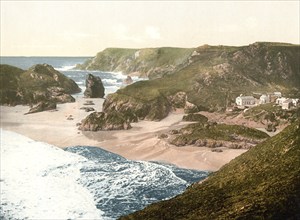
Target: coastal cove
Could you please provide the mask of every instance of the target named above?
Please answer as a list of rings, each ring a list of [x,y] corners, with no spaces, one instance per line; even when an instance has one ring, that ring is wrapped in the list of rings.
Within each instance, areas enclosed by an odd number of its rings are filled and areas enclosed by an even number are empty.
[[[80,109],[87,99],[79,96],[74,103],[57,104],[57,111],[46,111],[33,114],[23,115],[29,111],[29,106],[23,106],[19,105],[14,107],[5,106],[1,106],[1,128],[24,135],[34,140],[48,143],[58,147],[63,148],[74,146],[96,146],[120,155],[128,159],[135,160],[157,161],[174,164],[183,168],[212,171],[216,171],[222,166],[237,156],[245,152],[247,150],[235,149],[227,149],[220,153],[216,152],[212,152],[210,148],[203,148],[189,146],[181,147],[172,146],[158,138],[159,134],[178,127],[182,127],[190,122],[182,122],[183,112],[175,112],[171,114],[166,118],[158,122],[150,121],[143,121],[136,123],[132,123],[132,129],[119,131],[106,131],[90,132],[86,131],[82,132],[78,130],[76,124],[81,122],[89,113]],[[93,107],[99,111],[101,110],[104,99],[88,99],[96,103]],[[73,120],[67,120],[70,115]]]

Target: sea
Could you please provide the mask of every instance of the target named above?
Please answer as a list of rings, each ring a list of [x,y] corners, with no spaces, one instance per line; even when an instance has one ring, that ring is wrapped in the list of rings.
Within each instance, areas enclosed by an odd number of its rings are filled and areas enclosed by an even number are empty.
[[[70,146],[64,149],[45,143],[36,141],[22,135],[9,131],[4,130],[0,128],[1,140],[1,161],[0,186],[1,194],[0,219],[7,220],[21,220],[25,219],[32,220],[69,220],[74,219],[97,220],[112,220],[141,209],[152,203],[169,199],[181,193],[194,182],[200,181],[207,177],[210,172],[195,170],[185,169],[169,164],[152,161],[132,161],[97,147],[89,146]],[[85,78],[88,73],[100,76],[108,94],[115,91],[123,86],[123,80],[127,77],[119,73],[115,73],[96,71],[88,71],[74,70],[76,64],[85,62],[86,57],[57,58],[53,57],[1,57],[1,63],[13,65],[26,70],[34,64],[43,63],[51,64],[56,69],[74,80],[80,86],[84,88]],[[147,79],[134,78],[135,81]]]
[[[6,64],[18,67],[25,70],[36,64],[43,64],[45,63],[51,65],[58,71],[62,73],[68,77],[74,80],[78,85],[81,88],[82,92],[75,95],[75,96],[82,96],[85,89],[85,81],[87,74],[91,73],[92,74],[100,77],[102,81],[105,88],[105,96],[109,95],[108,94],[116,92],[119,89],[127,85],[122,82],[128,77],[120,72],[91,71],[74,69],[77,64],[81,64],[85,61],[91,57],[0,57],[0,64]],[[132,77],[133,82],[144,80],[147,80],[147,78],[140,78],[136,76]]]

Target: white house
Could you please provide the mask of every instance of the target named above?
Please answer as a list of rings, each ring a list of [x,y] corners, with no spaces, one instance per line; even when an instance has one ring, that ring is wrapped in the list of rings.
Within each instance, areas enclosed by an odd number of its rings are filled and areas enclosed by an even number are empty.
[[[265,104],[270,102],[270,97],[267,95],[261,95],[260,98],[259,103],[261,104]]]
[[[256,99],[252,96],[240,96],[236,98],[236,104],[239,106],[254,106],[256,103]]]
[[[281,97],[282,98],[277,98],[276,100],[276,104],[280,105],[281,107],[283,103],[284,102],[288,99],[287,98]]]
[[[290,109],[291,106],[292,108],[293,104],[293,103],[291,99],[285,99],[287,100],[283,101],[281,107],[282,105],[282,109]]]

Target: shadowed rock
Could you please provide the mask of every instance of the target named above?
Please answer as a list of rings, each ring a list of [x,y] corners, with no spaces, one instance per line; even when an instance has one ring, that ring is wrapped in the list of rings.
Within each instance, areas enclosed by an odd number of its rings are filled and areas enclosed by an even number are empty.
[[[93,74],[88,74],[87,78],[86,79],[86,89],[84,93],[84,96],[87,98],[103,98],[105,94],[104,91],[105,90],[101,79],[100,77],[92,75]]]
[[[52,102],[41,102],[39,103],[35,106],[30,109],[28,113],[25,113],[25,115],[35,113],[49,110],[53,110],[56,109],[56,103]]]

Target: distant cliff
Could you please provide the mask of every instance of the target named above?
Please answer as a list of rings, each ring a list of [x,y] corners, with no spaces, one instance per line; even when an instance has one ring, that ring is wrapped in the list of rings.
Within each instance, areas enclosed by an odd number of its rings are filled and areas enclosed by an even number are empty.
[[[140,118],[147,118],[151,120],[159,120],[165,117],[172,108],[177,106],[172,102],[174,96],[181,93],[186,94],[185,103],[180,107],[186,107],[188,103],[194,105],[195,109],[202,110],[221,111],[226,109],[226,107],[234,103],[236,97],[241,94],[251,94],[254,92],[268,92],[281,91],[285,96],[296,97],[300,97],[300,46],[291,44],[259,42],[246,46],[239,47],[219,46],[211,46],[207,45],[196,48],[188,58],[188,65],[183,65],[172,73],[167,74],[160,78],[147,81],[137,82],[124,88],[119,90],[114,94],[108,96],[104,104],[104,111],[118,110],[135,114]],[[163,65],[154,62],[153,67]],[[139,111],[146,108],[146,111]]]
[[[211,175],[201,183],[196,183],[187,189],[184,193],[173,198],[167,201],[160,202],[151,205],[142,210],[121,218],[122,220],[129,219],[133,220],[136,219],[152,220],[161,219],[168,220],[175,219],[198,220],[215,219],[300,219],[300,126],[299,121],[292,124],[279,134],[252,148],[247,152],[236,158],[215,173]]]
[[[80,92],[80,88],[78,86],[75,82],[56,70],[51,66],[47,64],[38,64],[33,66],[26,71],[13,66],[7,65],[0,65],[0,81],[1,87],[0,92],[0,104],[16,105],[19,104],[35,104],[41,101],[52,101],[56,103],[60,103],[69,102],[75,101],[73,97],[69,94]]]
[[[125,74],[129,74],[136,75],[144,77],[155,78],[160,77],[164,75],[172,73],[189,64],[189,59],[192,57],[194,49],[182,48],[174,48],[164,47],[162,48],[131,49],[117,48],[109,48],[99,53],[94,57],[88,60],[84,63],[75,67],[79,69],[110,71],[118,72],[122,72]]]

